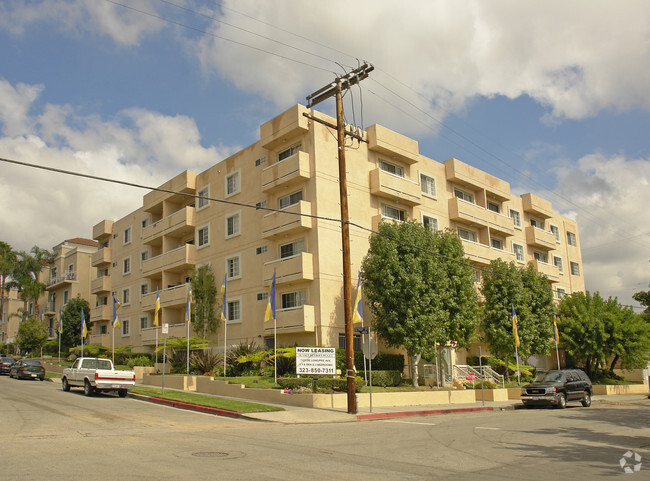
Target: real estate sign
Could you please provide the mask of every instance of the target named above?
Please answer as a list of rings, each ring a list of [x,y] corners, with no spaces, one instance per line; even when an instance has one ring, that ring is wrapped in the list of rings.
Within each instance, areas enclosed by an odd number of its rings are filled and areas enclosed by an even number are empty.
[[[336,374],[336,348],[314,347],[296,347],[296,374],[327,375],[332,375]]]

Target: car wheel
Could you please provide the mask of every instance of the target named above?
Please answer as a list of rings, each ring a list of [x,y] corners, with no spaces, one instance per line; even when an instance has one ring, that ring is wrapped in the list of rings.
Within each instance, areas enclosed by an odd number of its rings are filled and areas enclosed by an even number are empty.
[[[560,393],[558,394],[557,403],[557,408],[562,409],[566,408],[566,398],[564,393]]]
[[[62,377],[62,390],[66,392],[69,392],[70,390],[70,386],[67,380],[68,379],[64,377],[63,379]]]
[[[591,403],[591,396],[589,392],[587,391],[585,391],[582,398],[581,403],[583,407],[590,407]]]
[[[122,398],[126,397],[127,395],[127,390],[125,389],[122,389],[118,390],[118,396]]]
[[[92,395],[94,391],[93,387],[91,386],[89,381],[87,380],[85,380],[84,385],[84,395],[87,396],[92,396]]]

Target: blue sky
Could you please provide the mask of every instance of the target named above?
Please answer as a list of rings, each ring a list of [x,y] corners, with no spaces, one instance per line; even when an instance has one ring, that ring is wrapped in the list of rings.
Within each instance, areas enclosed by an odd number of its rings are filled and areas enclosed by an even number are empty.
[[[377,69],[352,93],[357,118],[362,110],[365,127],[377,122],[420,141],[420,152],[441,162],[453,156],[510,182],[514,193],[534,192],[551,200],[555,209],[579,221],[587,288],[632,304],[631,293],[647,288],[650,280],[650,144],[648,137],[650,122],[650,5],[645,1],[547,1],[541,13],[533,2],[461,0],[411,1],[406,9],[398,2],[361,0],[352,4],[338,0],[318,3],[293,0],[258,1],[128,0],[4,0],[0,6],[0,156],[156,186],[185,168],[200,171],[257,140],[260,124],[297,103],[363,58]],[[104,218],[119,218],[137,206],[144,192],[92,183],[0,164],[0,237],[20,250],[36,244],[49,248],[68,237],[91,236],[89,227]],[[61,210],[71,213],[52,222],[52,216]],[[331,113],[332,105],[318,106]]]

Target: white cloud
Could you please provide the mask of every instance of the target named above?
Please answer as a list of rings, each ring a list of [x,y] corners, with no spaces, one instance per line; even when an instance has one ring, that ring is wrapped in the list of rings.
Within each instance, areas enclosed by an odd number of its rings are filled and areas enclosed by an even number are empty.
[[[71,106],[46,105],[41,112],[28,113],[37,97],[32,86],[14,87],[0,78],[0,105],[22,105],[23,115],[0,117],[4,132],[11,133],[0,138],[0,156],[25,162],[151,186],[158,186],[184,169],[200,172],[236,151],[239,147],[202,147],[196,123],[185,116],[170,117],[142,109],[133,109],[122,112],[113,120],[79,116]],[[147,191],[123,186],[4,163],[0,163],[0,228],[2,239],[17,249],[30,249],[33,243],[48,249],[67,238],[92,236],[92,226],[105,218],[117,219],[136,209]]]

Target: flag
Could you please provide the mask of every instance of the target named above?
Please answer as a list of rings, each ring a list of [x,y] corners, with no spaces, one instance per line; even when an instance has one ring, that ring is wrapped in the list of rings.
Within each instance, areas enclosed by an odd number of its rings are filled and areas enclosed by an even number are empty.
[[[120,328],[120,324],[118,316],[117,311],[121,305],[117,300],[113,294],[113,322],[112,322],[114,329],[118,329]]]
[[[157,296],[155,305],[154,316],[154,326],[158,326],[159,325],[159,321],[160,301],[159,291],[157,287]]]
[[[39,319],[42,323],[43,319],[43,309],[41,306],[40,317]]]
[[[355,300],[353,316],[353,324],[359,323],[363,323],[362,297],[361,282],[361,277],[359,272],[356,300]]]
[[[191,312],[192,294],[191,281],[188,281],[188,291],[186,304],[185,323],[190,323],[191,319]]]
[[[59,334],[62,333],[62,309],[60,306],[58,317],[58,324],[57,329]]]
[[[81,336],[82,338],[86,338],[88,333],[86,324],[84,311],[82,308],[81,315]]]
[[[269,291],[268,303],[267,304],[264,321],[268,321],[276,319],[276,300],[275,302],[276,294],[276,272],[274,268],[274,272],[271,285]]]
[[[222,286],[221,285],[222,303],[221,319],[223,322],[227,322],[227,272],[224,277],[224,280]]]
[[[556,344],[559,340],[559,333],[557,325],[557,316],[554,312],[553,321],[553,332],[554,340]]]
[[[518,323],[517,316],[515,310],[514,305],[512,305],[512,316],[513,334],[515,341],[515,345],[518,347],[520,344],[520,340],[518,334],[518,329],[517,325]]]

